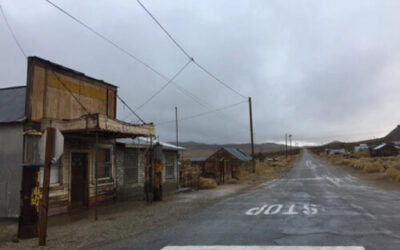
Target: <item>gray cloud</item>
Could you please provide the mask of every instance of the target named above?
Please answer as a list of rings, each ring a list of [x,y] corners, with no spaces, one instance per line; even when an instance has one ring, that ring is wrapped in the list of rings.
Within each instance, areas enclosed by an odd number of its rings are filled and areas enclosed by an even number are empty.
[[[335,139],[354,140],[383,135],[398,123],[397,108],[400,104],[400,52],[400,33],[398,29],[400,2],[396,1],[252,1],[171,1],[166,4],[160,0],[143,2],[194,58],[238,91],[253,98],[256,141],[281,141],[285,132],[293,133],[295,140],[320,143]],[[103,79],[120,87],[119,94],[136,108],[165,83],[161,78],[87,31],[44,1],[25,1],[1,1],[11,25],[28,55],[35,55],[83,72],[93,77]],[[68,11],[113,40],[170,78],[187,60],[135,1],[87,1],[78,3],[74,1],[54,1]],[[249,140],[247,104],[241,104],[231,109],[180,122],[181,139],[216,143],[231,142],[245,142]],[[174,119],[174,107],[178,105],[180,118],[208,111],[206,109],[171,86],[138,112],[145,120],[157,123]],[[175,80],[178,84],[200,97],[215,108],[225,106],[244,100],[209,78],[192,64]],[[26,63],[5,26],[4,21],[0,19],[0,52],[0,87],[24,84],[26,80]],[[174,140],[174,123],[157,126],[157,132],[163,140]],[[123,118],[130,113],[120,105],[118,117]]]

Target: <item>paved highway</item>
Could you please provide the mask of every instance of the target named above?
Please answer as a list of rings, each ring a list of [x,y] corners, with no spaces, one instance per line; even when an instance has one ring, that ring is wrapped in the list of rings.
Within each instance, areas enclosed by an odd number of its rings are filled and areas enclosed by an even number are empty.
[[[350,175],[340,168],[328,166],[305,151],[301,158],[295,165],[293,169],[283,177],[264,183],[261,188],[236,195],[220,201],[206,208],[194,211],[189,218],[150,232],[144,232],[136,237],[106,244],[95,248],[112,249],[161,249],[166,246],[211,246],[219,245],[256,246],[348,246],[344,248],[329,248],[333,249],[400,249],[400,192],[383,190],[375,187],[371,184]],[[197,247],[191,249],[219,249],[215,248]],[[181,248],[169,247],[168,249],[183,249]],[[295,247],[289,249],[308,249]],[[231,247],[221,249],[237,249]],[[252,249],[270,249],[268,248],[256,248]]]

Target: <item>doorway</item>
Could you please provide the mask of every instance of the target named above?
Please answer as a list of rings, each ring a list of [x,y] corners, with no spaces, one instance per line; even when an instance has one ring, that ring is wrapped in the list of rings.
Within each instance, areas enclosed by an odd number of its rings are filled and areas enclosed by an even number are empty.
[[[71,156],[71,207],[76,208],[83,207],[88,205],[88,173],[87,175],[88,169],[88,153],[72,153]]]
[[[218,182],[223,183],[225,182],[225,160],[223,159],[222,158],[219,162],[220,179],[220,181]]]

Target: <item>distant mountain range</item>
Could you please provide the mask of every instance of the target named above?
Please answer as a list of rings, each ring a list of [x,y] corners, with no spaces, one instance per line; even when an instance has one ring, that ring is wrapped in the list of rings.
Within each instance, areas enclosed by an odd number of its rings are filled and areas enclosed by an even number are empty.
[[[217,150],[222,147],[227,147],[236,148],[241,150],[247,153],[251,152],[251,143],[237,144],[212,144],[200,143],[191,141],[189,142],[179,142],[179,146],[185,147],[187,150],[183,154],[185,158],[196,157],[204,157],[210,155]],[[254,144],[255,153],[262,152],[273,152],[277,151],[284,150],[285,146],[281,144],[271,143],[262,143],[258,144]],[[170,142],[171,144],[175,144],[174,142]]]
[[[349,142],[333,141],[324,145],[315,147],[316,148],[326,148],[326,147],[334,149],[337,148],[345,148],[349,150],[354,148],[354,146],[361,144],[366,144],[370,146],[381,144],[381,143],[386,142],[400,141],[400,125],[397,125],[392,131],[385,136],[381,138],[365,140],[353,142]]]

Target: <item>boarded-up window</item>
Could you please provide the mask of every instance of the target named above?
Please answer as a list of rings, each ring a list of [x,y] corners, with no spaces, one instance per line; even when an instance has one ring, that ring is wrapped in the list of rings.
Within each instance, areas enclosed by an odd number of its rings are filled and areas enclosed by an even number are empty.
[[[124,154],[124,183],[130,183],[130,184],[134,183],[138,183],[138,153],[130,150],[126,150]]]
[[[104,178],[111,177],[111,151],[110,149],[100,148],[102,149],[98,149],[97,160],[97,165],[98,163],[97,170],[97,178]]]
[[[165,153],[165,177],[168,178],[174,178],[175,176],[175,155],[172,153]]]

